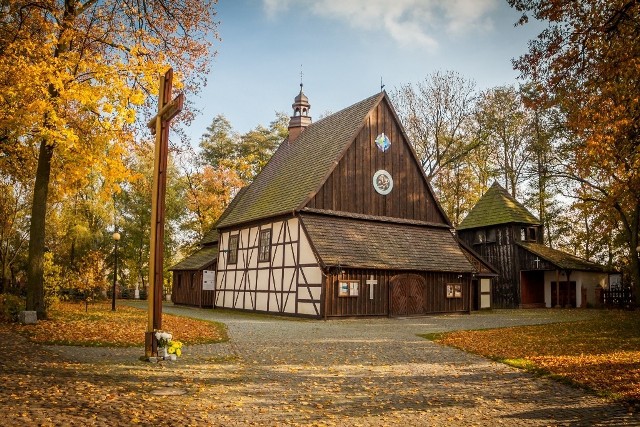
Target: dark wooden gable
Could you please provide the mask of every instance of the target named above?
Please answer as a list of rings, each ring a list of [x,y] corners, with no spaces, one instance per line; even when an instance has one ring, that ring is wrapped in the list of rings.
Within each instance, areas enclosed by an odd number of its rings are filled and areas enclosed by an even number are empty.
[[[364,123],[325,182],[306,204],[305,208],[333,211],[340,211],[366,215],[390,217],[444,224],[450,224],[436,200],[422,171],[416,156],[408,141],[399,121],[386,96],[383,96],[365,118]],[[389,172],[393,180],[393,190],[388,195],[381,195],[373,188],[373,175],[381,168]],[[375,140],[383,132],[391,142],[391,147],[384,152],[376,146]]]

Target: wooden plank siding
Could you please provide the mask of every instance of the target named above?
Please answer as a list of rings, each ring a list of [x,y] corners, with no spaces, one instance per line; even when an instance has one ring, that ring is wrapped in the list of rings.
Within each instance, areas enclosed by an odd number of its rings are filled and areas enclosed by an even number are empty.
[[[492,308],[517,308],[521,301],[519,282],[519,253],[513,239],[519,239],[520,225],[505,224],[481,229],[458,230],[458,237],[478,253],[498,271],[498,275],[492,283]],[[487,230],[494,229],[496,233],[496,241],[480,243],[474,241],[476,230]]]
[[[386,102],[381,102],[369,115],[363,128],[355,137],[354,141],[347,150],[325,183],[306,205],[306,207],[326,210],[350,212],[368,215],[392,217],[441,223],[447,222],[439,210],[424,178],[419,164],[415,161],[409,145],[395,120],[392,112]],[[393,192],[385,196],[377,193],[372,184],[373,174],[382,168],[391,174],[394,182]],[[375,146],[375,137],[384,132],[391,141],[391,147],[384,153]]]
[[[421,277],[425,281],[423,293],[424,306],[421,314],[461,312],[469,312],[472,299],[471,275],[467,274],[461,275],[453,273],[431,272],[413,272],[385,270],[355,269],[346,269],[340,274],[326,274],[325,279],[325,291],[323,299],[324,317],[386,316],[392,316],[391,288],[395,278],[409,274]],[[340,280],[359,280],[359,296],[339,297],[339,284]],[[446,298],[446,286],[451,283],[462,283],[462,298]],[[374,299],[370,299],[370,285],[365,282],[371,277],[377,280],[374,290]]]
[[[177,270],[173,272],[173,279],[171,299],[174,304],[201,307],[213,307],[214,303],[215,291],[209,290],[202,290],[203,274],[202,270]],[[203,270],[215,270],[216,266],[216,262],[206,266]]]

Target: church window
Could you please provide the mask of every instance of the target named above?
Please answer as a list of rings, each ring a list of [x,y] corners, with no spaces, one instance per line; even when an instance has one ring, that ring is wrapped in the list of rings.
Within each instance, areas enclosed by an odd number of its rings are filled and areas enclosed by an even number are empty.
[[[496,230],[494,229],[488,229],[486,233],[486,242],[489,243],[494,243],[497,241]]]
[[[259,252],[258,261],[263,262],[270,260],[271,238],[271,229],[267,229],[260,232],[259,245]]]
[[[522,227],[521,230],[521,241],[525,241],[536,242],[537,240],[537,228],[535,227]]]
[[[481,244],[486,242],[486,239],[485,230],[477,230],[474,235],[474,244]]]
[[[228,254],[227,263],[230,264],[236,264],[237,262],[238,248],[238,240],[239,236],[237,235],[233,235],[235,236],[230,236],[229,241],[228,250]]]

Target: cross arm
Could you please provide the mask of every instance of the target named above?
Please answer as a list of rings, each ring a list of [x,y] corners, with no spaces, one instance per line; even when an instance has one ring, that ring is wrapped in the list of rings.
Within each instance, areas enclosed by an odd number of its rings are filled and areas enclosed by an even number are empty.
[[[167,122],[171,120],[182,110],[184,101],[184,95],[181,93],[175,98],[170,102],[164,105],[160,111],[148,122],[148,126],[151,130],[152,134],[155,134],[156,128],[156,122],[159,117],[162,122]]]

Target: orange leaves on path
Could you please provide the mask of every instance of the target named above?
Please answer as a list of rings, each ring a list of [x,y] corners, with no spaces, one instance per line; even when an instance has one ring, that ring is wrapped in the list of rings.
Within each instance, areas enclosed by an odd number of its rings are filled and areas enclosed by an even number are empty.
[[[612,394],[625,400],[640,401],[640,315],[635,312],[601,311],[594,319],[575,322],[475,331],[462,331],[447,333],[435,339],[439,343],[451,346],[514,365],[550,373],[606,394]]]
[[[50,320],[40,321],[35,325],[16,326],[18,332],[27,336],[34,342],[46,344],[55,344],[89,346],[116,346],[120,347],[144,345],[144,338],[147,322],[147,312],[141,309],[120,305],[115,312],[111,311],[110,305],[105,303],[90,304],[86,313],[84,304],[62,303],[50,313]],[[172,332],[173,336],[186,344],[213,343],[227,341],[226,327],[222,324],[164,314],[163,319],[163,329]]]

